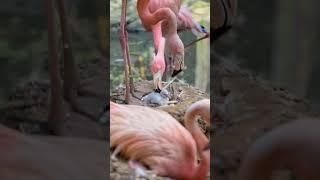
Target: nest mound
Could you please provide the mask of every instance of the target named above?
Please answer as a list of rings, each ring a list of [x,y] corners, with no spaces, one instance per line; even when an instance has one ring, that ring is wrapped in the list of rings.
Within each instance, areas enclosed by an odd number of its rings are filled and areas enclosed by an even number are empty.
[[[173,100],[178,101],[177,104],[165,105],[167,106],[151,107],[153,108],[165,111],[167,112],[177,120],[181,123],[183,123],[184,114],[188,107],[193,103],[202,99],[209,99],[208,95],[200,90],[193,87],[185,83],[177,82],[172,84],[169,90],[173,95]],[[119,156],[117,160],[110,160],[111,169],[110,170],[111,179],[129,179],[135,177],[134,171],[128,167],[126,160],[120,158]],[[142,80],[135,82],[135,86],[136,90],[135,95],[141,97],[146,94],[152,91],[153,85],[152,81]],[[110,100],[120,104],[124,103],[124,86],[119,86],[111,93]],[[149,171],[147,171],[147,178],[150,179],[164,180],[168,180],[169,178],[160,177],[156,175]],[[206,127],[205,123],[202,119],[198,119],[199,126],[200,126],[204,133],[208,135],[208,130]],[[144,105],[142,101],[138,99],[131,97],[131,101],[130,104],[143,106]],[[210,177],[207,178],[210,179]]]

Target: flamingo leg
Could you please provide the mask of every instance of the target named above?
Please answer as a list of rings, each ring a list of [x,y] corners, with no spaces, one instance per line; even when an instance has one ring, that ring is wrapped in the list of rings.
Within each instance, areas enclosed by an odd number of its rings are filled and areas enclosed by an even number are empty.
[[[128,61],[129,77],[129,81],[130,91],[133,96],[133,93],[135,90],[133,82],[133,80],[131,66],[131,61],[129,51],[130,53],[129,48],[128,43],[127,43],[125,48],[126,48],[127,53],[128,51],[127,56]],[[129,32],[125,31],[125,38],[126,42],[128,42],[128,33]]]
[[[126,51],[128,52],[127,54],[128,64],[129,76],[129,80],[130,92],[132,96],[133,97],[140,100],[142,99],[140,98],[137,96],[136,96],[134,92],[137,91],[134,86],[132,73],[131,66],[130,54],[129,55],[129,51],[130,53],[128,44],[129,43],[126,43]],[[128,34],[126,30],[125,32],[125,36],[126,42],[129,42],[128,41]]]
[[[120,25],[119,36],[120,42],[122,49],[123,53],[123,57],[125,65],[125,102],[128,104],[130,100],[130,96],[129,94],[130,92],[132,96],[138,99],[141,99],[135,95],[134,92],[135,91],[132,74],[131,68],[131,64],[129,51],[128,42],[128,33],[126,30],[126,14],[127,0],[122,0],[122,5],[121,16]]]
[[[122,0],[122,4],[121,17],[120,24],[119,37],[121,48],[123,52],[124,65],[125,73],[125,102],[128,104],[130,100],[129,91],[130,91],[129,80],[129,66],[128,52],[126,47],[128,44],[126,37],[126,32],[125,28],[126,20],[126,10],[127,0]]]
[[[128,62],[129,76],[129,80],[130,92],[132,96],[138,99],[142,99],[138,97],[133,93],[136,91],[137,91],[134,86],[132,73],[131,66],[131,62],[128,43],[126,45],[126,51],[128,52],[127,55]],[[128,33],[129,32],[125,31],[125,37],[127,43],[128,41]]]

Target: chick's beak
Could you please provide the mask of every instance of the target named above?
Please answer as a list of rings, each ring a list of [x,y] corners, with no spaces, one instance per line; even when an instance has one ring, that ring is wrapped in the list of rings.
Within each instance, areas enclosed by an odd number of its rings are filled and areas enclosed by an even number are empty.
[[[154,86],[155,90],[161,90],[162,88],[162,73],[159,71],[154,74],[153,75]]]

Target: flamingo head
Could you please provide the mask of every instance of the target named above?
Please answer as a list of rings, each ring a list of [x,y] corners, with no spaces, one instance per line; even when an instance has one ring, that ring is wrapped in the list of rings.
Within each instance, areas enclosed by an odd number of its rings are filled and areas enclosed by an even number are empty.
[[[211,36],[210,35],[209,31],[207,31],[207,30],[204,26],[199,23],[195,21],[193,21],[194,26],[193,27],[191,30],[191,31],[195,36],[199,36],[203,34],[207,37]]]
[[[169,38],[168,39],[168,43],[166,47],[167,47],[166,53],[167,61],[173,71],[171,76],[173,77],[180,73],[183,69],[184,71],[184,46],[181,40],[178,35],[174,35],[173,37]]]
[[[158,53],[153,55],[153,60],[151,64],[151,71],[153,75],[154,86],[155,90],[161,91],[162,87],[162,77],[165,70],[165,66],[164,51],[165,38],[161,38],[159,45]]]
[[[179,18],[178,25],[178,31],[181,30],[187,29],[191,29],[192,33],[196,36],[202,36],[203,34],[208,37],[209,37],[209,33],[204,26],[200,25],[200,23],[199,23],[192,18],[192,14],[186,5],[182,5],[179,12],[178,17]]]

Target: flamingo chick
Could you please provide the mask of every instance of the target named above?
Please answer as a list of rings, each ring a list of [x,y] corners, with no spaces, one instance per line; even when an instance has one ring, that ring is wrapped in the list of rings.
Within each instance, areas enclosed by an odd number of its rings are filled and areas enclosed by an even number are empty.
[[[320,137],[320,133],[319,129],[320,125],[320,120],[309,119],[307,120],[300,120],[280,126],[256,141],[249,150],[243,162],[239,171],[239,176],[240,180],[267,180],[271,179],[272,172],[280,167],[284,165],[293,171],[294,175],[300,179],[309,180],[320,180],[320,154],[319,156],[320,149],[320,145],[319,141]]]
[[[136,161],[144,165],[154,171],[157,175],[169,177],[179,180],[205,180],[210,164],[210,151],[199,151],[201,160],[199,165],[197,162],[197,150],[196,143],[202,140],[194,139],[190,133],[176,120],[166,112],[142,106],[130,105],[121,105],[111,102],[110,103],[111,107],[110,112],[111,113],[110,132],[111,147],[116,147],[115,152],[119,152],[131,160],[128,162]],[[194,114],[198,114],[200,112],[188,111],[188,113]],[[202,116],[209,116],[206,114],[200,114]],[[188,116],[186,117],[193,117],[193,115]]]

